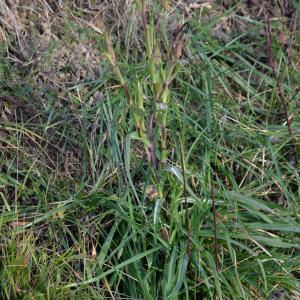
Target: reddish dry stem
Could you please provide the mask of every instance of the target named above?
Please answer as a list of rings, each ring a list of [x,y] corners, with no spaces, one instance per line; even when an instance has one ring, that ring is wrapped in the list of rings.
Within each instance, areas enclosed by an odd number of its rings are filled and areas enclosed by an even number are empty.
[[[280,99],[284,108],[285,117],[289,134],[292,135],[291,122],[288,113],[288,104],[287,104],[284,96],[284,92],[282,88],[282,86],[276,74],[275,65],[274,65],[272,49],[272,37],[270,27],[270,23],[269,16],[268,12],[266,8],[264,8],[264,16],[265,28],[267,39],[268,60],[268,64],[271,66],[273,76],[276,81],[276,87],[277,85],[279,99]]]
[[[171,60],[172,55],[175,47],[176,48],[178,48],[174,46],[179,43],[182,43],[182,41],[179,41],[179,36],[181,32],[188,24],[188,22],[185,22],[184,24],[180,26],[178,24],[178,26],[174,33],[174,37],[170,47],[169,46],[168,55],[169,60]],[[175,53],[176,53],[176,49],[175,48]]]
[[[214,234],[214,247],[215,257],[216,271],[218,274],[219,270],[218,253],[218,240],[217,223],[216,206],[214,194],[213,184],[211,182],[211,194],[212,202],[213,216]]]
[[[190,238],[190,232],[189,219],[189,215],[187,199],[186,179],[185,167],[184,162],[183,155],[183,151],[181,148],[181,161],[182,165],[183,181],[184,198],[185,210],[186,225],[187,231],[187,248],[188,258],[190,259]]]
[[[147,20],[146,9],[145,4],[145,0],[142,0],[142,15],[143,23],[144,31],[148,30],[147,29],[147,25],[148,21]]]

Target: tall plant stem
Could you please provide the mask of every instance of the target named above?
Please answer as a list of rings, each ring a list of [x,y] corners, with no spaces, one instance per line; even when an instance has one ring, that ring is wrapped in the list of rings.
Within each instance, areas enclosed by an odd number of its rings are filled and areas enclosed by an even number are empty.
[[[212,179],[212,175],[211,177],[211,184],[210,182],[211,188],[211,195],[212,203],[213,217],[214,235],[214,249],[215,257],[216,271],[218,274],[219,270],[218,251],[219,246],[218,245],[218,235],[217,222],[216,205],[214,191]]]
[[[187,196],[186,179],[186,175],[184,157],[184,151],[182,141],[180,143],[180,150],[181,160],[183,179],[183,187],[184,197],[185,215],[185,219],[187,234],[187,250],[188,258],[190,259],[190,236],[189,214],[188,207]]]
[[[288,99],[285,97],[281,82],[280,81],[276,73],[273,57],[272,46],[272,37],[270,27],[270,23],[269,14],[265,6],[264,9],[264,17],[265,29],[267,40],[268,61],[268,63],[272,70],[272,74],[276,82],[276,85],[278,93],[277,93],[280,100],[283,106],[285,115],[286,122],[289,134],[292,135],[291,121],[288,114]]]

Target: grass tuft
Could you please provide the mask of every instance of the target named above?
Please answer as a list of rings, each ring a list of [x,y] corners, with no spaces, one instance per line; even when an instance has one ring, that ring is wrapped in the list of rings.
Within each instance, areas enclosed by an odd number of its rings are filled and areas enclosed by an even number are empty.
[[[299,28],[295,11],[290,2],[284,7],[277,1],[265,7],[265,17],[256,1],[219,1],[185,4],[174,1],[141,1],[130,2],[104,1],[98,7],[95,1],[66,1],[55,4],[50,1],[32,1],[32,11],[22,2],[9,6],[10,1],[1,2],[0,61],[0,162],[0,242],[0,294],[2,299],[282,299],[300,299],[299,149]],[[48,20],[55,12],[57,19],[43,29],[29,29],[33,25]],[[39,44],[47,31],[54,40]],[[20,23],[24,25],[24,37],[18,30]],[[82,49],[75,60],[74,49]],[[13,17],[16,23],[7,23]]]

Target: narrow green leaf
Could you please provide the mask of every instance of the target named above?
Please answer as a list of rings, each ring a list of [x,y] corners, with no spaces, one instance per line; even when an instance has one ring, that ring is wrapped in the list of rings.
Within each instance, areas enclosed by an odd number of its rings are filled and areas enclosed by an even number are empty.
[[[148,250],[138,254],[135,256],[130,258],[116,266],[112,266],[108,271],[104,272],[98,276],[95,277],[88,280],[77,283],[72,283],[65,286],[66,289],[73,287],[90,284],[96,282],[110,274],[114,272],[116,272],[120,269],[121,269],[130,264],[141,259],[146,256],[158,251],[162,247],[155,247],[155,248]]]

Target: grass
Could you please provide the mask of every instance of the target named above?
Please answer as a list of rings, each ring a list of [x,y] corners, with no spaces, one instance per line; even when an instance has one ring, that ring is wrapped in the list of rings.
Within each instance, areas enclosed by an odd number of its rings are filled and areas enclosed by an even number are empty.
[[[127,40],[124,45],[113,36],[98,36],[102,56],[108,58],[102,62],[102,75],[96,80],[80,83],[65,90],[65,97],[58,106],[56,91],[44,91],[44,109],[38,101],[28,104],[35,92],[35,87],[18,85],[20,71],[3,58],[0,65],[2,116],[0,126],[1,152],[0,198],[2,210],[0,220],[1,232],[0,291],[2,299],[276,299],[280,296],[290,299],[300,299],[299,210],[300,189],[299,164],[299,124],[297,56],[289,53],[274,40],[272,44],[278,79],[266,61],[266,37],[252,34],[264,29],[264,22],[254,18],[245,32],[225,42],[212,36],[211,31],[222,17],[230,15],[235,7],[201,25],[194,16],[178,36],[184,45],[181,55],[169,56],[172,37],[163,21],[168,11],[158,5],[153,5],[149,14],[143,12],[142,1],[132,15],[139,19],[144,13],[144,25],[135,39],[147,48],[146,54],[132,53]],[[288,101],[292,135],[288,130],[281,100],[278,96],[278,80]],[[8,97],[23,101],[25,108],[10,101]],[[155,27],[156,16],[162,17],[161,26]],[[274,22],[273,35],[279,24]]]

